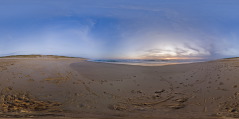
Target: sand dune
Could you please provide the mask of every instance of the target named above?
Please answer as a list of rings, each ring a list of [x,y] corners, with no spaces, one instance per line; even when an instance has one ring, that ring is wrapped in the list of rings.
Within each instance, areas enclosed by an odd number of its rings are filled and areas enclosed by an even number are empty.
[[[239,58],[218,60],[209,62],[188,64],[183,64],[155,67],[133,66],[117,64],[99,63],[89,62],[79,58],[58,58],[50,57],[16,58],[8,58],[0,58],[0,76],[1,100],[0,117],[7,118],[25,117],[34,118],[107,118],[151,118],[174,119],[203,118],[207,119],[230,118],[239,118],[239,86]]]

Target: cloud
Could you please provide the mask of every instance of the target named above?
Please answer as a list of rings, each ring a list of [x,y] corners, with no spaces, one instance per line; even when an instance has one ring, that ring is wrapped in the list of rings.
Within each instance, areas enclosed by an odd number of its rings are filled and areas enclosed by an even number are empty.
[[[188,57],[186,58],[191,57],[195,57],[196,59],[196,57],[200,58],[212,55],[209,53],[211,52],[206,51],[203,49],[205,51],[202,51],[202,49],[199,49],[187,47],[180,47],[182,48],[176,47],[172,47],[169,49],[166,47],[160,49],[158,48],[146,50],[144,55],[143,55],[140,57],[147,58],[162,58],[179,57],[185,57],[183,58]]]
[[[88,24],[90,25],[84,25],[77,27],[67,27],[64,25],[54,25],[45,27],[40,30],[34,31],[30,31],[29,30],[27,34],[15,35],[11,36],[11,40],[6,40],[7,36],[0,38],[0,44],[4,44],[4,47],[0,47],[0,55],[9,54],[13,54],[11,53],[18,54],[46,54],[67,55],[73,56],[92,57],[97,57],[98,50],[101,44],[96,42],[97,40],[98,39],[92,37],[91,31],[93,26],[93,24]]]
[[[161,31],[161,29],[156,29],[158,30],[152,29],[143,30],[145,33],[137,32],[132,32],[123,38],[126,40],[120,45],[126,49],[122,52],[126,52],[125,57],[129,57],[131,56],[139,58],[156,58],[177,57],[181,57],[204,58],[216,58],[229,57],[238,56],[239,47],[235,45],[239,42],[235,35],[232,39],[228,36],[223,37],[220,35],[210,34],[210,32],[196,32],[196,33],[188,31],[183,31],[179,32],[173,31],[169,32]]]

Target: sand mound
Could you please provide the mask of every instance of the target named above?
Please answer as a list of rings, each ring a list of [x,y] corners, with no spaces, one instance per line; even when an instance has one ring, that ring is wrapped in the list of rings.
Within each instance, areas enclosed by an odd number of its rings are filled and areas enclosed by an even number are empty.
[[[31,114],[37,112],[60,112],[61,110],[60,108],[61,104],[56,102],[46,101],[41,101],[35,98],[28,93],[26,92],[15,91],[12,87],[8,87],[1,90],[0,103],[0,112],[2,113],[0,116],[3,117],[8,117],[12,114],[10,113],[19,114]]]

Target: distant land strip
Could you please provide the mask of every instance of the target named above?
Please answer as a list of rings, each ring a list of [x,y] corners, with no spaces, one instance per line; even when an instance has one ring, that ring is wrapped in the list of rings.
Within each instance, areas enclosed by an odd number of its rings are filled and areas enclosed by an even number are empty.
[[[64,56],[52,55],[9,55],[11,56],[6,56],[0,57],[1,58],[78,58],[85,59],[87,58],[75,57]]]

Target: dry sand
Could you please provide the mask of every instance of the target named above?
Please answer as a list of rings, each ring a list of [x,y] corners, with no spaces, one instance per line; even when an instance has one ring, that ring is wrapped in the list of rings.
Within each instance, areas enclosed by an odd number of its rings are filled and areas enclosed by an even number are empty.
[[[114,118],[119,119],[123,118],[148,119],[188,119],[192,118],[199,119],[239,118],[239,58],[219,60],[210,62],[151,67],[141,66],[134,66],[118,64],[99,63],[89,62],[79,58],[53,58],[49,57],[45,58],[0,58],[0,87],[1,91],[0,104],[0,117],[5,118],[84,118],[105,118],[109,119]]]

